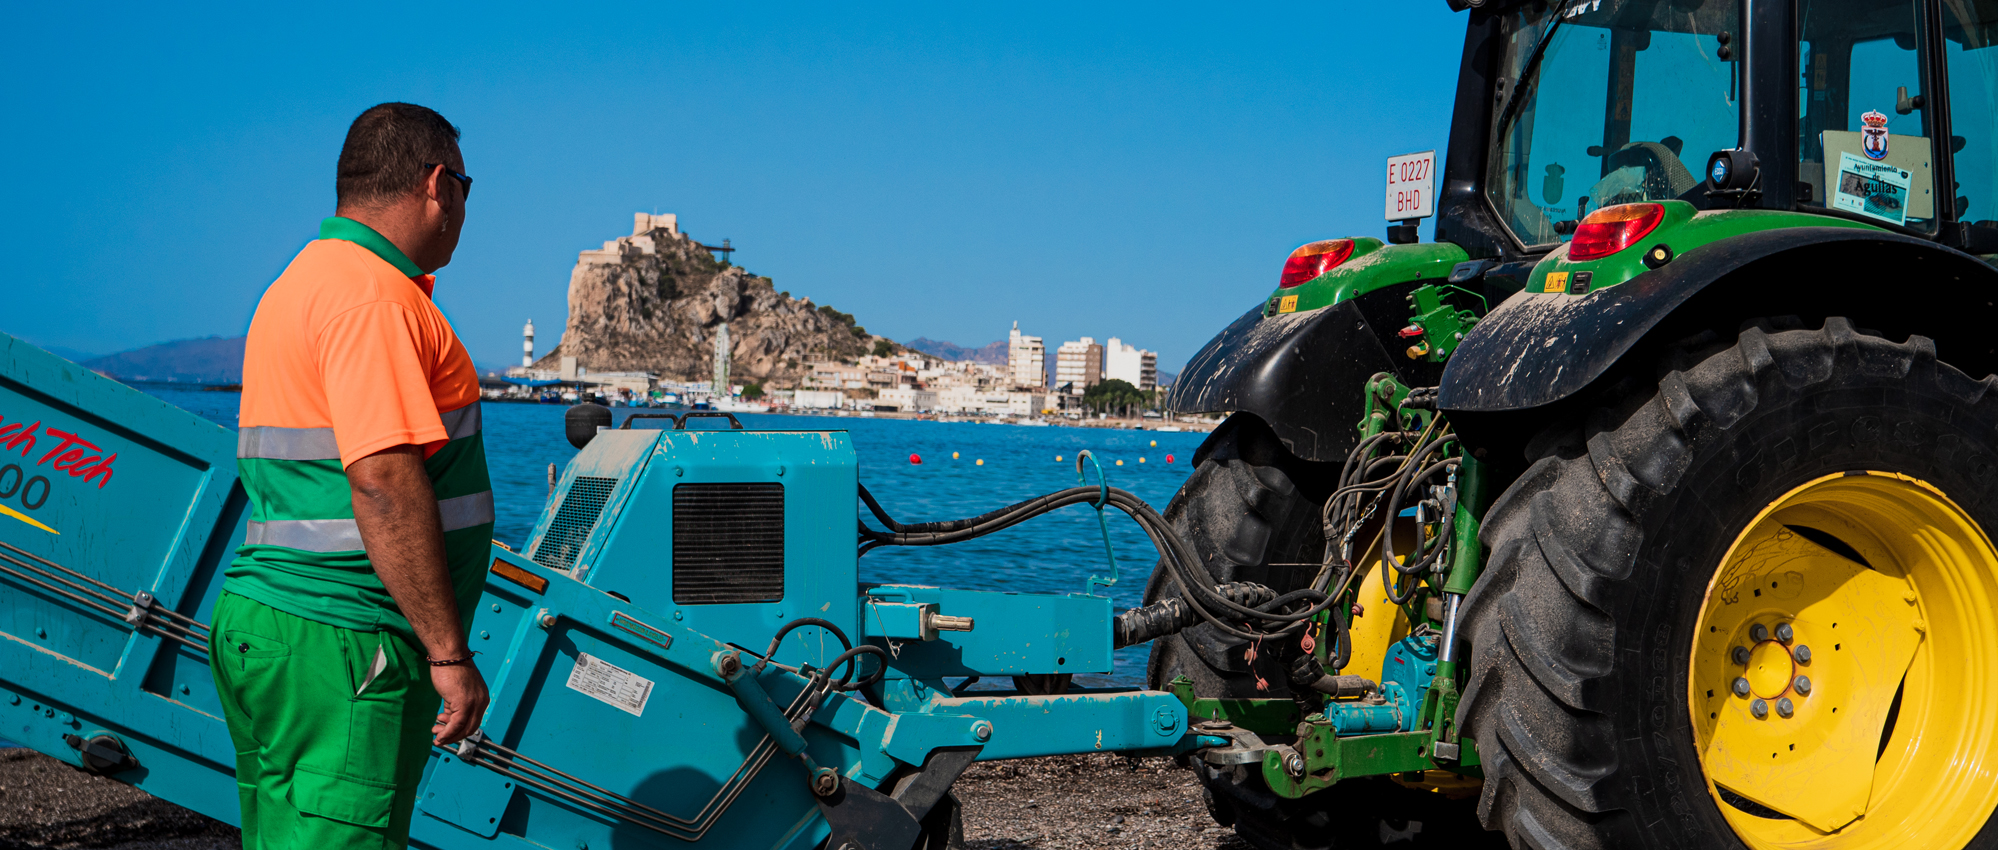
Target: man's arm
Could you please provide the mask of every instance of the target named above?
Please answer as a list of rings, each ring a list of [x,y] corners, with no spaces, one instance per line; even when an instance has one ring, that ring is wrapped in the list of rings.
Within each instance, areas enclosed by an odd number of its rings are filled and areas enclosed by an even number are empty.
[[[447,565],[438,505],[420,447],[404,444],[358,459],[346,468],[357,526],[374,569],[412,627],[427,655],[438,660],[467,657],[469,651]],[[480,724],[489,699],[485,683],[473,664],[430,667],[430,677],[443,702],[433,731],[437,744],[450,744],[470,734]]]

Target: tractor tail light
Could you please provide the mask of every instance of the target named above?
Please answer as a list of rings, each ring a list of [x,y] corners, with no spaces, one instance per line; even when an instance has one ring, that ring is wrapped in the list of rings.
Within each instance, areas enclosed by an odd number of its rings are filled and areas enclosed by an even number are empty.
[[[1308,282],[1335,268],[1351,256],[1355,242],[1351,239],[1336,239],[1310,243],[1296,249],[1285,262],[1280,281],[1279,288],[1292,288]]]
[[[1649,234],[1662,220],[1664,209],[1659,203],[1633,203],[1605,207],[1590,213],[1580,222],[1569,245],[1568,259],[1573,260],[1592,260],[1608,256],[1629,247]]]

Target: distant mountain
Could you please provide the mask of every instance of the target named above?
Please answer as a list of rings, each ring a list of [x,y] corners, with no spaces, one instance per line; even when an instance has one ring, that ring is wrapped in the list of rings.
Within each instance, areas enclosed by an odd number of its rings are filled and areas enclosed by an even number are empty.
[[[226,338],[210,337],[173,341],[81,361],[81,365],[122,380],[224,384],[241,383],[246,337]]]
[[[940,358],[953,361],[969,361],[994,365],[1006,365],[1008,354],[1008,342],[1004,340],[996,341],[979,348],[971,348],[948,342],[920,337],[904,344],[909,348]]]

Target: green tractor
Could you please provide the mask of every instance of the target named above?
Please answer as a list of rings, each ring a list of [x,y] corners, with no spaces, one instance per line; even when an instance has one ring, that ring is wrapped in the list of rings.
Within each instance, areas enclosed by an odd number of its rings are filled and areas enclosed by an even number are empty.
[[[1207,622],[1154,643],[1150,684],[1177,692],[1215,744],[1189,757],[1215,818],[1261,849],[1509,841],[1515,848],[1998,848],[1998,547],[1998,353],[1998,3],[1993,0],[1451,0],[1467,20],[1451,133],[1434,179],[1404,158],[1391,162],[1388,237],[1314,241],[1287,258],[1278,287],[1192,358],[1167,401],[1176,414],[1230,413],[1195,455],[1196,470],[1165,513],[1219,580],[1261,583],[1277,593],[1234,602],[1283,615],[1282,627]],[[1160,569],[1146,599],[1228,608]],[[1419,243],[1415,218],[1434,214],[1435,242]]]

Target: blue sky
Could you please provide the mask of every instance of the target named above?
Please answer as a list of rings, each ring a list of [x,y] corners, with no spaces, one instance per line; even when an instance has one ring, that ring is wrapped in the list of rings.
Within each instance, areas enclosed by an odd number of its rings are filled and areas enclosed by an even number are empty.
[[[333,208],[333,166],[346,125],[363,108],[388,99],[425,103],[457,123],[476,190],[458,258],[440,273],[438,298],[479,363],[504,364],[518,356],[520,324],[533,317],[545,350],[566,318],[566,283],[577,252],[628,232],[634,210],[678,213],[683,230],[710,245],[730,237],[739,263],[789,291],[855,314],[871,331],[904,340],[925,336],[976,346],[1004,336],[1011,320],[1054,343],[1081,335],[1114,336],[1160,352],[1160,367],[1174,371],[1211,336],[1272,289],[1287,251],[1315,238],[1383,234],[1381,168],[1387,155],[1444,146],[1464,19],[1439,0],[1287,6],[859,4],[431,5],[13,5],[0,44],[0,105],[11,118],[0,142],[5,191],[0,228],[11,280],[0,330],[44,344],[102,353],[183,337],[242,334],[260,293]]]

